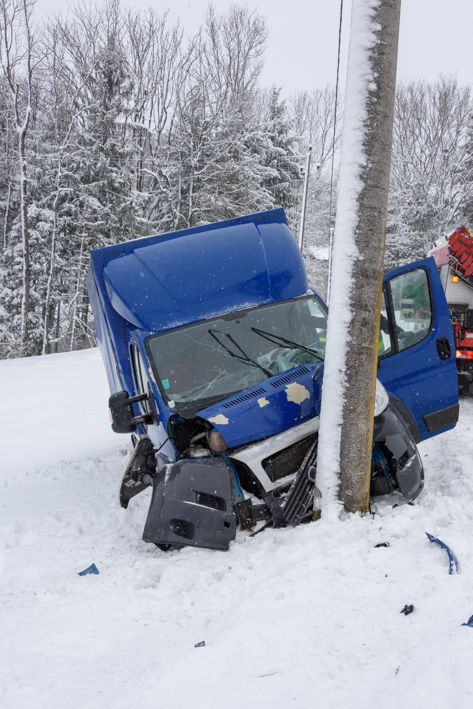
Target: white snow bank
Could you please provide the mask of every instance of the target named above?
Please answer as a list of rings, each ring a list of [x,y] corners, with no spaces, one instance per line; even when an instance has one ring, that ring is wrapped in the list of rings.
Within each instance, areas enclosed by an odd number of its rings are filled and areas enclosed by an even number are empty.
[[[210,709],[334,707],[404,709],[470,709],[473,695],[473,629],[461,626],[473,613],[473,470],[473,400],[463,401],[458,428],[420,445],[426,471],[426,489],[413,507],[392,496],[377,504],[375,517],[350,516],[345,522],[315,523],[294,529],[268,530],[252,538],[241,532],[227,553],[188,548],[167,554],[140,540],[150,492],[133,499],[127,512],[118,507],[117,488],[126,463],[125,435],[108,439],[108,420],[101,424],[108,394],[100,378],[96,352],[6,362],[10,390],[19,401],[28,401],[32,385],[43,379],[43,411],[55,412],[64,385],[77,399],[70,421],[84,422],[83,457],[77,440],[59,420],[74,455],[60,465],[49,416],[43,415],[25,427],[21,416],[0,445],[12,461],[11,449],[21,451],[16,486],[3,487],[0,505],[0,600],[1,604],[0,671],[3,709]],[[460,560],[461,575],[449,576],[446,552],[426,540],[426,530],[451,545]],[[34,457],[30,450],[30,433],[34,441],[49,440],[49,461],[45,444],[33,475],[25,475]],[[9,422],[12,410],[4,396],[1,402],[3,422]],[[100,575],[77,576],[94,561]],[[416,606],[408,617],[399,613],[406,603]],[[78,382],[90,382],[80,398]],[[389,548],[374,548],[378,542],[390,542]],[[61,409],[67,415],[67,400]]]
[[[0,361],[0,390],[2,394],[0,409],[0,429],[3,442],[0,469],[0,486],[7,478],[11,483],[16,473],[34,470],[42,466],[89,455],[98,455],[117,448],[119,441],[117,435],[111,431],[108,407],[109,390],[104,369],[98,348],[76,352],[38,357]]]

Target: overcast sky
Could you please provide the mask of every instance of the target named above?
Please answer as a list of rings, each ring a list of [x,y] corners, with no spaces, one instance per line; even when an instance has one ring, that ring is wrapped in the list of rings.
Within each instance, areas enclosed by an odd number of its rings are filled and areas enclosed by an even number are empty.
[[[255,0],[245,3],[265,17],[270,32],[261,84],[282,86],[284,96],[298,90],[311,89],[335,81],[340,0]],[[456,75],[461,83],[472,83],[473,65],[473,0],[402,0],[398,79],[420,77],[433,80],[441,73]],[[173,19],[179,18],[186,31],[192,33],[198,28],[208,4],[208,0],[133,0],[125,3],[136,8],[143,8],[152,5],[159,11],[169,8]],[[350,0],[344,0],[343,41],[341,77],[345,79],[351,6]],[[63,12],[67,4],[58,0],[37,0],[38,15]],[[215,0],[214,4],[218,11],[223,11],[233,4],[232,0]]]

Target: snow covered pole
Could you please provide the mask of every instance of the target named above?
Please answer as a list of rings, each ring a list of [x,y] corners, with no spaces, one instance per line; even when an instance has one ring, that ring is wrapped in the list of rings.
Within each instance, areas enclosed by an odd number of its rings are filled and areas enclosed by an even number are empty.
[[[317,484],[322,494],[322,517],[337,515],[342,502],[346,511],[366,511],[369,504],[369,486],[370,480],[381,295],[384,257],[398,42],[401,0],[353,0],[352,10],[343,132],[331,279],[330,303],[318,453]]]
[[[305,224],[307,198],[309,178],[310,170],[310,166],[312,146],[310,144],[309,146],[306,158],[305,176],[303,191],[303,198],[301,212],[301,217],[299,235],[299,246],[301,253],[303,249],[303,243]]]

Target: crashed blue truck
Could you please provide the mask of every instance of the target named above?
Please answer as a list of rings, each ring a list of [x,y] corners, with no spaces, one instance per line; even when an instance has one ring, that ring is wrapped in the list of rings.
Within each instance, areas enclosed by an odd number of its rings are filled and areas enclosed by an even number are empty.
[[[130,499],[152,485],[152,497],[142,539],[166,549],[188,545],[227,550],[239,527],[248,530],[262,522],[277,526],[294,525],[311,519],[316,486],[316,461],[326,336],[327,308],[322,298],[308,284],[302,257],[282,209],[160,235],[145,237],[92,251],[87,283],[97,336],[109,383],[112,426],[116,432],[132,434],[133,450],[120,486],[120,504],[126,508]],[[382,297],[371,485],[372,497],[398,491],[407,501],[417,498],[424,485],[423,467],[416,443],[453,427],[458,419],[458,391],[452,328],[445,298],[433,258],[407,265],[385,276]]]

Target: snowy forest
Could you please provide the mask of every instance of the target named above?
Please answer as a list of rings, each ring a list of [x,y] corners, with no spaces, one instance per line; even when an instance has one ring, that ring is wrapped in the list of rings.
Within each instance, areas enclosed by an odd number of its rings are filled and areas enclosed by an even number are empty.
[[[312,284],[325,294],[326,264],[315,258],[316,250],[327,246],[335,215],[338,153],[343,104],[340,98],[335,126],[335,86],[314,87],[283,100],[283,86],[262,87],[260,80],[268,34],[263,18],[246,6],[235,6],[222,15],[210,4],[199,31],[190,38],[179,24],[171,23],[166,12],[128,10],[116,0],[94,5],[73,5],[67,16],[38,21],[32,0],[0,0],[0,217],[1,239],[0,280],[0,359],[88,348],[96,342],[85,286],[89,250],[142,236],[181,229],[276,207],[284,207],[292,230],[297,233],[301,208],[305,155],[312,144],[312,163],[307,210],[305,258]],[[454,78],[441,76],[433,84],[420,80],[400,83],[397,91],[385,269],[423,257],[435,239],[462,221],[473,227],[473,104],[470,86],[460,86]]]

